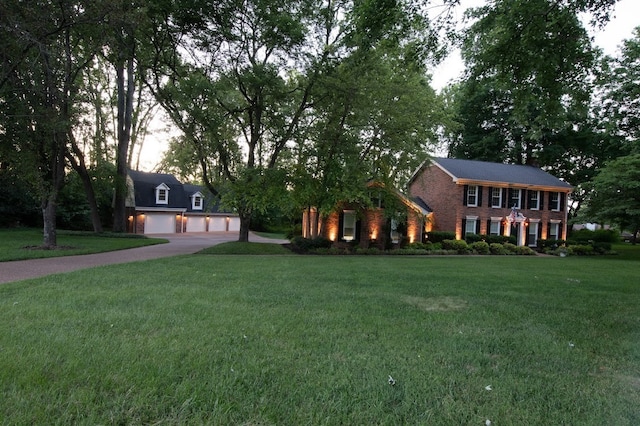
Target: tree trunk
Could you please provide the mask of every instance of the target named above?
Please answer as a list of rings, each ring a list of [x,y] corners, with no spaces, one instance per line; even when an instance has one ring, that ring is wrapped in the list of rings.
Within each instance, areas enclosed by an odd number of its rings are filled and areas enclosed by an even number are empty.
[[[127,228],[126,217],[126,209],[127,187],[126,182],[128,158],[127,160],[129,143],[130,144],[133,101],[134,87],[133,70],[133,58],[128,58],[127,60],[120,63],[116,66],[118,93],[118,109],[117,113],[118,141],[116,164],[116,168],[114,206],[114,217],[113,232],[126,232]],[[127,81],[125,86],[125,63],[126,65]]]
[[[240,224],[239,238],[238,241],[241,242],[249,242],[249,230],[251,218],[251,212],[242,211],[244,212],[239,212]]]
[[[43,196],[41,207],[42,207],[43,225],[43,247],[47,248],[51,248],[57,245],[56,213],[57,205],[57,194],[48,194]]]
[[[90,177],[86,169],[82,170],[76,170],[78,173],[82,181],[87,199],[87,201],[90,207],[90,214],[93,228],[94,232],[99,233],[103,232],[103,229],[100,216],[94,189]]]
[[[75,158],[69,151],[66,156],[72,167],[76,171],[80,177],[82,182],[90,209],[90,214],[94,232],[99,233],[103,232],[103,229],[100,216],[94,189],[84,159],[84,155],[77,145],[72,133],[70,137],[71,143],[71,148],[76,156]]]

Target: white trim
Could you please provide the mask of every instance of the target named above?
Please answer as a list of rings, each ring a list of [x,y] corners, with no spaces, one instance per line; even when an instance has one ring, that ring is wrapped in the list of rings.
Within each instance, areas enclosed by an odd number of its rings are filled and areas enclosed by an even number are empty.
[[[466,216],[465,220],[467,221],[465,223],[464,236],[466,236],[466,234],[476,234],[476,231],[478,223],[478,216]],[[473,232],[467,232],[467,228],[468,228],[470,223],[473,223]]]
[[[477,207],[479,203],[478,204],[479,192],[479,186],[477,185],[467,185],[467,190],[465,194],[466,202],[466,206],[469,207]],[[475,189],[475,194],[474,192],[473,196],[475,200],[473,203],[469,203],[470,194],[470,190],[473,188]]]
[[[535,220],[530,220],[529,226],[527,228],[527,239],[528,241],[530,235],[535,235],[535,239],[534,237],[533,242],[528,245],[531,247],[537,246],[538,235],[540,231],[540,220],[538,219],[533,219]],[[534,229],[535,227],[535,233],[530,231]]]
[[[342,235],[343,235],[342,239],[346,241],[351,241],[355,240],[356,236],[356,231],[357,221],[356,214],[355,210],[343,210],[343,220]],[[347,214],[352,220],[352,227],[347,227]],[[352,233],[349,235],[345,232],[347,229],[351,229]]]
[[[489,229],[487,230],[488,235],[494,235],[499,236],[501,235],[500,230],[503,218],[501,217],[492,217],[490,218]],[[495,234],[491,232],[491,227],[495,224],[497,224],[497,231]]]
[[[203,210],[204,203],[204,199],[203,194],[199,191],[196,192],[190,196],[192,210]],[[196,206],[196,200],[199,200],[199,206]]]
[[[173,208],[153,207],[136,207],[135,210],[137,212],[146,212],[144,211],[153,212],[167,212],[178,213],[182,212],[183,213],[187,211],[187,209],[185,208]]]
[[[522,209],[522,188],[508,188],[507,195],[508,199],[508,203],[507,207],[510,208],[514,207],[514,203],[512,203],[513,198],[511,195],[511,191],[518,191],[518,203],[516,207],[518,209]]]
[[[156,187],[155,190],[156,204],[168,204],[169,202],[169,193],[170,189],[166,184],[162,183]],[[165,195],[164,199],[161,198],[161,194],[163,190]]]
[[[529,193],[536,193],[537,195],[537,199],[536,197],[537,202],[537,206],[534,208],[528,208],[531,210],[540,210],[541,194],[543,193],[539,190],[529,190]],[[530,199],[531,199],[531,197],[527,197]],[[528,199],[527,201],[529,201]]]
[[[549,192],[549,209],[552,211],[558,212],[562,210],[560,204],[562,199],[561,192],[557,191],[553,191]],[[557,201],[557,208],[552,208],[552,198],[553,194],[556,194],[558,198]]]
[[[489,195],[489,199],[490,207],[493,208],[502,208],[502,204],[503,200],[502,201],[503,195],[503,187],[499,187],[493,186],[494,187],[489,187],[491,188],[491,192]],[[493,202],[493,190],[497,190],[499,194],[499,201],[498,205],[494,205]]]

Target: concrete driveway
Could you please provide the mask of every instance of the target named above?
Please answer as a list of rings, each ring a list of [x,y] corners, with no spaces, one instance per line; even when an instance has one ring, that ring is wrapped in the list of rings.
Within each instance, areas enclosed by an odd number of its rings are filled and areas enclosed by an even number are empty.
[[[40,277],[52,274],[66,272],[103,265],[125,263],[194,253],[211,246],[225,242],[236,241],[238,237],[238,233],[228,233],[221,232],[217,233],[154,234],[153,237],[169,239],[169,244],[162,244],[95,254],[38,259],[4,262],[0,262],[0,283],[4,283]],[[284,244],[287,240],[266,239],[250,232],[249,241],[256,242]]]

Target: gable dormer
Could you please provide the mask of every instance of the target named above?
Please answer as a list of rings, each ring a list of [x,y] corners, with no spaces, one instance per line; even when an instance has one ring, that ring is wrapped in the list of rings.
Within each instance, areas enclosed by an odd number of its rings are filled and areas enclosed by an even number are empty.
[[[203,210],[204,199],[203,195],[199,190],[191,195],[191,206],[192,210]]]
[[[155,188],[156,204],[168,204],[169,202],[169,188],[166,184],[162,183]]]

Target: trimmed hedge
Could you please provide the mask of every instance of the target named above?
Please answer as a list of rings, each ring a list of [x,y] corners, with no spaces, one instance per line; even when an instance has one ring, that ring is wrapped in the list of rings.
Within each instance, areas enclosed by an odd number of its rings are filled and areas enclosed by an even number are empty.
[[[445,231],[434,231],[430,232],[427,232],[427,236],[428,240],[429,241],[433,243],[440,243],[444,241],[445,240],[455,240],[455,232]]]

